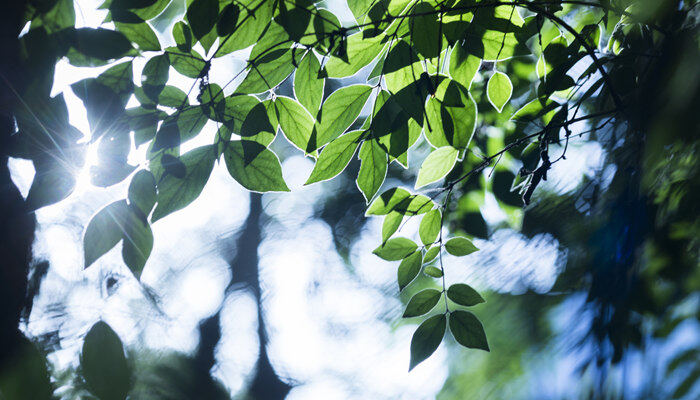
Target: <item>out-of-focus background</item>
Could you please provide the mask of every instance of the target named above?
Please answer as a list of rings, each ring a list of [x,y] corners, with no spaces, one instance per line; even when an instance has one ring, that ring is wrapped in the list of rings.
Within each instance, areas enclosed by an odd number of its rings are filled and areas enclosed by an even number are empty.
[[[470,186],[457,187],[447,230],[471,235],[481,251],[467,257],[444,259],[448,283],[467,282],[487,299],[473,310],[483,322],[492,351],[466,350],[448,339],[429,359],[408,373],[409,345],[417,321],[401,319],[403,305],[417,290],[437,284],[425,275],[412,291],[398,295],[396,264],[384,261],[370,253],[379,243],[382,219],[364,217],[365,203],[353,180],[354,163],[339,177],[326,183],[303,186],[314,164],[278,140],[274,145],[292,193],[251,195],[230,178],[223,164],[216,166],[202,194],[193,204],[153,224],[155,244],[139,284],[123,264],[118,246],[83,271],[82,231],[94,212],[125,195],[126,182],[103,190],[89,183],[90,153],[75,192],[67,200],[38,210],[34,258],[47,261],[31,281],[41,283],[21,330],[46,348],[60,397],[77,399],[87,395],[75,376],[84,335],[97,320],[104,320],[119,334],[138,370],[134,398],[150,398],[155,386],[166,399],[169,388],[181,387],[199,394],[205,384],[228,396],[268,398],[287,393],[289,399],[573,399],[582,398],[633,399],[700,398],[700,340],[697,243],[698,172],[696,129],[694,146],[666,146],[663,162],[653,159],[632,172],[617,168],[636,148],[615,146],[625,127],[612,124],[595,135],[572,139],[563,162],[558,162],[527,208],[519,207],[517,197],[509,205],[482,190],[468,194]],[[630,191],[634,174],[663,176],[682,164],[687,172],[668,192],[678,203],[661,198],[656,205],[669,208],[662,227],[649,223],[660,210],[648,208],[648,198],[661,192]],[[73,126],[89,132],[85,110],[68,85],[86,77],[98,75],[102,69],[81,69],[59,62],[53,93],[64,92]],[[83,0],[75,2],[79,26],[100,26],[106,11],[95,9],[101,1]],[[35,173],[30,162],[11,160],[12,178],[25,196]],[[213,63],[211,80],[227,77],[244,65],[244,51],[237,58]],[[418,165],[413,163],[407,171],[392,165],[386,185],[409,185]],[[416,237],[418,220],[410,220],[401,227],[402,236]],[[327,2],[340,17],[351,18],[344,2]],[[213,124],[197,140],[187,146],[195,147],[214,136]],[[195,373],[203,367],[211,367],[212,382]],[[427,154],[425,142],[415,147],[409,157]],[[486,176],[467,185],[499,185]],[[486,137],[500,137],[498,127],[485,132]],[[169,82],[187,91],[189,81]],[[360,78],[329,82],[342,86]],[[135,150],[132,163],[143,162]],[[581,123],[574,135],[589,128]],[[287,81],[280,90],[292,90]]]

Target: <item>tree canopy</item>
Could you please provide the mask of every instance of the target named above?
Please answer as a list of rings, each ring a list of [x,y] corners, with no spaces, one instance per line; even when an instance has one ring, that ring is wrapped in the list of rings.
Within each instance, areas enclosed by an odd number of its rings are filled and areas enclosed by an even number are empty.
[[[104,188],[129,180],[126,196],[100,209],[86,226],[83,240],[85,269],[118,244],[125,264],[139,280],[155,243],[151,225],[188,206],[201,194],[216,163],[224,163],[233,181],[251,192],[287,192],[278,149],[290,148],[315,162],[305,185],[316,185],[350,172],[366,204],[365,215],[384,219],[374,255],[398,263],[396,293],[407,297],[403,317],[418,323],[410,345],[410,370],[432,355],[449,334],[462,347],[489,351],[488,328],[469,310],[489,300],[466,282],[446,285],[443,255],[465,257],[479,250],[471,239],[489,235],[480,209],[488,197],[506,214],[506,225],[530,234],[559,231],[555,217],[563,208],[597,233],[568,231],[558,237],[569,247],[582,246],[573,258],[578,264],[624,266],[654,263],[655,274],[637,276],[627,289],[649,299],[637,312],[658,314],[698,288],[698,164],[692,149],[697,149],[698,116],[691,106],[698,103],[696,3],[683,1],[539,0],[348,0],[352,21],[337,17],[324,2],[305,0],[105,0],[99,8],[109,11],[100,28],[79,27],[73,0],[31,0],[24,2],[14,61],[16,101],[7,106],[16,126],[5,147],[7,156],[31,160],[37,172],[26,199],[29,212],[59,202],[71,194],[88,148],[95,148],[99,162],[90,168],[91,184]],[[538,193],[553,169],[565,169],[570,141],[605,141],[611,163],[617,166],[609,196],[600,200],[614,205],[604,213],[579,213],[575,197],[558,202]],[[120,338],[105,322],[97,322],[86,335],[80,363],[90,392],[100,399],[125,399],[130,389],[130,370]],[[55,65],[60,60],[100,72],[71,85],[72,92],[84,102],[90,129],[86,137],[70,123],[63,93],[51,96]],[[570,279],[593,281],[589,295],[604,310],[624,302],[610,294],[612,283],[592,268]],[[611,341],[616,358],[636,338],[601,319],[597,339]],[[244,66],[218,82],[211,73],[212,64],[243,56]],[[689,283],[660,298],[651,282],[660,275],[674,284],[686,278]],[[410,219],[420,220],[417,237],[400,229]],[[612,321],[637,330],[629,315],[613,314]],[[190,79],[189,92],[170,84],[174,76]],[[217,126],[213,137],[199,136],[206,124]],[[652,227],[672,236],[646,238]],[[622,246],[615,237],[607,247],[605,236],[627,237]],[[195,139],[205,144],[192,149],[187,143]],[[386,176],[403,176],[401,186]],[[146,158],[133,161],[140,150]]]

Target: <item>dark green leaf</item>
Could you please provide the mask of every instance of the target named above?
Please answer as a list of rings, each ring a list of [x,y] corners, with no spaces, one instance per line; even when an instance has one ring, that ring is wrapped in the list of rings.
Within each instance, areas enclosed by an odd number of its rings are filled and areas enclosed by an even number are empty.
[[[180,89],[176,87],[167,85],[163,89],[159,95],[157,100],[160,105],[168,107],[177,108],[181,108],[189,104],[189,102],[186,93]]]
[[[225,55],[237,50],[243,49],[257,42],[263,32],[272,21],[272,17],[274,1],[264,0],[242,0],[235,3],[241,5],[240,12],[238,19],[240,22],[238,27],[232,35],[221,46],[215,55],[218,57]]]
[[[181,156],[180,161],[184,164],[186,171],[184,177],[179,178],[167,173],[159,182],[158,185],[157,205],[150,220],[154,222],[188,205],[198,197],[208,180],[214,165],[217,153],[216,149],[212,146],[204,146],[195,149]]]
[[[273,89],[288,77],[294,69],[294,64],[298,65],[299,60],[303,52],[284,49],[278,49],[267,53],[251,61],[251,63],[248,74],[235,91],[238,93],[243,93],[247,94],[260,93]],[[292,59],[293,55],[294,61]]]
[[[147,170],[141,170],[133,176],[128,189],[128,199],[130,205],[138,208],[145,216],[149,215],[155,204],[156,200],[156,181],[151,172]]]
[[[132,373],[127,361],[121,340],[107,323],[100,321],[93,325],[86,335],[83,345],[80,359],[82,374],[90,391],[101,400],[124,400],[131,387],[131,377]]]
[[[442,39],[436,10],[428,2],[419,2],[413,9],[412,13],[419,16],[410,18],[408,22],[413,46],[417,52],[426,58],[430,58],[437,57],[442,48],[441,43]]]
[[[186,23],[182,21],[178,21],[173,27],[172,34],[175,41],[177,49],[184,53],[188,53],[192,50],[192,46],[193,42],[192,33],[190,27]]]
[[[189,5],[187,9],[186,16],[192,30],[194,37],[201,40],[207,33],[209,33],[216,23],[219,15],[219,0],[193,0]]]
[[[89,267],[96,260],[118,244],[122,237],[123,230],[122,228],[130,212],[129,208],[125,200],[119,200],[108,205],[97,212],[91,219],[85,231],[83,240],[84,252],[84,268]]]
[[[36,165],[36,173],[28,194],[26,201],[29,210],[35,210],[48,205],[56,203],[68,197],[73,190],[76,182],[74,172],[60,161],[52,161]]]
[[[432,310],[441,298],[442,292],[435,289],[427,289],[418,293],[412,297],[406,307],[403,318],[407,318],[419,316],[427,313]]]
[[[285,1],[281,1],[277,3],[279,10],[275,19],[285,30],[291,39],[298,42],[306,31],[311,19],[312,11],[308,10],[303,7],[295,7],[288,9]]]
[[[140,209],[131,207],[126,221],[124,225],[122,255],[123,260],[137,279],[140,279],[141,273],[152,250],[153,244],[153,235],[150,227],[146,219],[146,215],[142,214]]]
[[[138,23],[127,23],[115,22],[115,26],[119,32],[123,33],[126,38],[138,45],[139,49],[143,51],[160,51],[161,47],[158,39],[155,33],[148,23],[144,22]]]
[[[456,341],[463,346],[470,348],[482,349],[490,352],[485,333],[482,325],[475,315],[470,312],[461,310],[451,311],[449,322],[451,332]]]
[[[424,125],[426,139],[435,147],[451,146],[461,150],[468,147],[475,131],[477,119],[477,105],[465,87],[453,80],[445,79],[438,86],[434,97],[430,98],[426,104],[425,110],[427,118]]]
[[[142,73],[141,81],[144,93],[151,101],[156,101],[156,100],[168,81],[169,75],[170,61],[167,55],[163,54],[154,57],[149,60],[144,67]]]
[[[409,372],[416,366],[435,352],[443,339],[446,328],[446,317],[443,313],[431,317],[427,319],[418,327],[413,336],[411,342],[411,357],[410,361]]]
[[[422,255],[421,251],[417,251],[402,260],[398,268],[397,279],[400,291],[402,290],[412,282],[418,274],[420,270],[422,263]]]
[[[454,284],[449,287],[447,291],[447,295],[449,299],[460,305],[465,306],[473,306],[477,304],[485,302],[485,301],[478,292],[468,285],[459,283],[460,284]]]
[[[134,88],[133,77],[133,61],[127,61],[115,65],[100,74],[96,79],[96,81],[112,90],[113,92],[121,97],[128,97],[132,93]]]
[[[224,9],[222,10],[218,20],[216,26],[217,35],[221,37],[225,37],[231,34],[235,31],[239,16],[240,12],[240,9],[238,5],[232,2],[224,7]]]
[[[451,77],[465,87],[470,88],[473,80],[479,70],[481,63],[481,59],[467,52],[463,44],[457,44],[451,54],[450,59],[449,70]]]
[[[193,50],[188,53],[182,52],[176,47],[168,47],[166,50],[171,64],[176,71],[185,76],[191,78],[198,78],[206,66],[206,64],[201,55]]]
[[[259,192],[265,192],[276,191],[280,192],[289,191],[288,187],[284,181],[280,163],[275,153],[256,142],[250,141],[232,141],[228,145],[224,153],[225,161],[229,172],[232,177],[244,187],[249,190]]]
[[[95,59],[99,61],[107,61],[119,58],[125,55],[132,47],[130,42],[122,33],[106,29],[81,28],[74,31],[75,36],[73,44],[74,50],[88,58],[87,63],[83,66],[91,66],[89,59]]]

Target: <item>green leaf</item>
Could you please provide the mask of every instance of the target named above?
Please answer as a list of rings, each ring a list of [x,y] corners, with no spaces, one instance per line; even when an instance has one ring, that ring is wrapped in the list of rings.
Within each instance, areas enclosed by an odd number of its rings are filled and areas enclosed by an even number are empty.
[[[54,385],[50,380],[50,374],[48,370],[48,363],[43,351],[39,350],[39,345],[30,340],[23,335],[17,335],[17,339],[13,340],[12,351],[5,355],[4,363],[9,367],[4,367],[0,376],[0,392],[5,400],[53,400]],[[48,266],[48,261],[42,264]]]
[[[291,49],[292,42],[284,27],[277,23],[274,22],[269,25],[267,29],[253,47],[248,58],[252,62],[253,62],[277,50],[284,51]],[[299,52],[299,61],[305,52],[300,49],[295,49],[295,53]]]
[[[74,30],[73,49],[88,58],[78,63],[78,66],[91,66],[102,62],[120,58],[126,54],[132,47],[131,42],[120,32],[100,28],[96,29],[90,28],[80,28]]]
[[[301,60],[294,76],[294,92],[297,99],[312,115],[316,115],[320,107],[323,97],[323,92],[325,81],[321,74],[321,66],[316,56],[312,51],[308,51],[306,55]]]
[[[102,7],[107,6],[111,9],[117,8],[123,10],[129,9],[131,11],[139,17],[145,20],[149,20],[159,15],[170,4],[171,0],[114,0],[110,3],[105,1]]]
[[[225,161],[230,175],[239,183],[248,190],[259,192],[281,191],[290,191],[283,178],[281,166],[276,154],[265,147],[256,142],[250,141],[232,141],[228,145],[224,153]]]
[[[125,112],[125,116],[129,129],[134,132],[134,138],[135,146],[138,147],[144,143],[153,139],[156,133],[158,121],[168,115],[166,113],[160,110],[154,109],[153,110],[141,107],[127,109]]]
[[[441,222],[442,215],[439,209],[434,209],[425,214],[422,218],[419,228],[419,235],[424,245],[429,245],[433,243],[437,238],[440,231],[442,220]]]
[[[441,249],[440,246],[434,246],[427,250],[424,258],[424,262],[429,262],[435,259],[438,255]]]
[[[174,148],[197,135],[201,131],[207,120],[207,116],[204,114],[201,106],[192,106],[166,117],[160,127],[152,144],[151,152],[157,152],[163,149],[167,149]]]
[[[236,4],[232,2],[224,7],[221,13],[216,25],[216,29],[217,35],[221,37],[225,37],[231,34],[235,31],[238,21],[240,14],[240,7]]]
[[[75,187],[76,181],[75,175],[70,164],[66,165],[60,158],[58,161],[51,161],[38,167],[27,197],[26,202],[30,210],[35,210],[48,205],[61,201],[70,195]]]
[[[141,273],[152,250],[154,238],[152,232],[145,215],[141,214],[139,210],[132,207],[124,225],[122,255],[123,260],[137,279],[140,279]]]
[[[440,269],[433,266],[427,266],[424,270],[425,274],[434,278],[441,278],[443,275],[443,271]]]
[[[324,147],[316,162],[310,176],[305,184],[306,185],[313,183],[331,179],[340,174],[346,167],[354,155],[356,150],[359,145],[359,141],[363,133],[362,131],[351,131],[339,137]]]
[[[427,313],[435,307],[441,297],[442,292],[435,289],[427,289],[418,293],[412,297],[406,307],[403,318],[407,318],[419,316]]]
[[[127,23],[115,22],[115,26],[119,32],[123,33],[126,38],[138,45],[139,49],[143,51],[161,51],[161,46],[155,33],[151,27],[147,22],[135,23]]]
[[[121,340],[111,327],[102,320],[93,325],[86,335],[83,345],[80,359],[82,375],[86,382],[89,390],[101,400],[121,400],[125,399],[131,387],[131,377],[132,373],[129,367]]]
[[[361,164],[356,183],[363,195],[368,204],[380,188],[386,176],[388,163],[386,154],[376,140],[368,140],[363,143],[359,152],[359,156]]]
[[[374,200],[367,210],[365,215],[385,215],[392,211],[397,205],[410,197],[411,193],[402,188],[392,188],[387,190]]]
[[[176,71],[185,76],[191,78],[198,78],[201,73],[204,69],[206,64],[201,55],[199,55],[196,51],[184,52],[180,51],[177,47],[170,47],[166,49],[171,64]]]
[[[347,36],[347,58],[349,63],[337,57],[331,57],[325,65],[329,77],[334,78],[340,78],[353,75],[376,58],[384,46],[382,42],[383,36],[381,35],[367,39],[363,38],[362,32]]]
[[[485,333],[482,325],[475,315],[470,312],[461,310],[451,311],[449,322],[451,332],[456,341],[463,346],[470,348],[481,349],[490,352]]]
[[[317,8],[313,18],[313,23],[307,30],[304,37],[301,38],[300,43],[307,45],[312,45],[317,49],[323,53],[333,52],[334,42],[333,38],[337,31],[341,28],[341,24],[337,17],[334,14],[327,10],[322,8]]]
[[[149,215],[155,204],[156,200],[156,182],[152,173],[147,170],[141,170],[133,176],[128,189],[128,196],[129,204],[139,209],[145,216]]]
[[[413,281],[419,273],[422,263],[422,255],[420,251],[417,251],[402,260],[398,268],[397,279],[400,291],[401,291]]]
[[[426,2],[419,2],[413,9],[412,14],[417,15],[408,20],[412,43],[416,51],[424,57],[429,58],[437,57],[442,49],[441,42],[443,40],[440,28],[440,23],[437,18],[437,13],[434,7]]]
[[[179,178],[171,174],[167,174],[159,181],[158,186],[157,205],[151,218],[152,223],[170,214],[187,206],[199,196],[209,178],[214,165],[217,153],[216,148],[210,145],[206,145],[195,149],[181,156],[180,159],[185,168],[185,173],[183,177]]]
[[[448,240],[445,244],[445,248],[447,251],[449,253],[456,256],[465,256],[479,250],[471,241],[463,237],[456,237]]]
[[[96,81],[113,90],[118,95],[126,97],[130,96],[134,89],[133,76],[133,61],[127,61],[115,65],[100,74],[96,79]]]
[[[485,301],[479,293],[468,285],[459,283],[450,286],[447,291],[447,295],[449,299],[460,305],[465,306],[473,306],[480,303],[484,303]]]
[[[408,150],[417,142],[421,135],[422,128],[414,119],[410,119],[403,109],[397,102],[395,98],[387,90],[382,90],[377,94],[373,108],[373,113],[366,123],[369,121],[369,128],[374,136],[385,149],[391,160],[396,160],[405,168],[408,164]]]
[[[219,0],[193,0],[187,9],[186,16],[192,30],[194,37],[201,40],[206,34],[210,32],[216,23],[219,15]]]
[[[165,86],[169,78],[170,61],[168,55],[164,54],[150,58],[145,65],[142,71],[141,81],[144,92],[151,100],[156,100],[158,96]]]
[[[401,223],[403,218],[403,214],[396,212],[391,212],[385,217],[382,228],[382,241],[385,242],[396,232],[399,227]]]
[[[411,342],[411,352],[409,372],[416,366],[435,352],[443,339],[447,322],[445,314],[439,314],[431,317],[427,319],[418,327],[413,336]]]
[[[285,29],[291,39],[298,42],[306,31],[311,19],[312,11],[303,7],[294,7],[290,9],[287,8],[286,2],[283,1],[278,3],[278,12],[274,20]]]
[[[266,108],[274,108],[271,102],[259,102],[255,99],[257,103],[248,113],[243,122],[239,133],[243,140],[255,141],[264,146],[268,146],[273,141],[277,131],[277,118],[274,114],[274,110],[269,110]],[[227,126],[231,126],[229,123]]]
[[[400,211],[403,215],[417,215],[425,213],[434,208],[435,204],[431,199],[423,195],[414,195],[402,188],[390,188],[373,201],[366,212],[366,215],[385,215],[394,210]]]
[[[88,267],[96,260],[118,244],[122,237],[123,227],[130,211],[125,200],[119,200],[108,205],[97,212],[91,219],[85,231],[83,240],[84,252],[84,268]]]
[[[396,261],[404,258],[411,254],[417,249],[417,245],[412,240],[402,237],[396,237],[388,240],[382,245],[374,250],[373,253],[385,260],[390,261]]]
[[[465,87],[469,88],[481,65],[481,59],[473,55],[468,53],[463,44],[456,44],[450,56],[449,72],[451,77]]]
[[[238,19],[240,22],[234,33],[223,43],[215,55],[218,57],[228,54],[234,51],[246,48],[257,42],[264,30],[269,26],[272,21],[272,17],[274,1],[264,0],[242,0],[234,2],[241,7]]]
[[[503,108],[510,98],[512,94],[513,88],[512,84],[509,78],[506,74],[499,72],[495,72],[488,81],[487,88],[487,95],[490,102],[499,113],[501,112]]]
[[[419,171],[415,186],[416,189],[437,181],[443,178],[451,171],[455,164],[459,151],[451,146],[446,146],[444,147],[440,147],[429,154],[424,161]]]
[[[248,74],[236,89],[237,93],[253,94],[260,93],[273,89],[288,77],[294,69],[294,64],[298,65],[301,56],[304,52],[285,49],[276,49],[250,61],[250,65]]]
[[[183,21],[179,21],[173,26],[172,33],[173,37],[176,43],[176,46],[181,52],[188,53],[192,50],[193,40],[192,33],[190,27]]]
[[[300,149],[305,151],[308,147],[314,124],[314,120],[305,108],[295,100],[288,97],[278,96],[274,102],[276,113],[279,123],[286,138],[290,142]]]
[[[53,7],[45,13],[39,13],[32,18],[31,25],[31,29],[35,29],[39,27],[43,27],[47,33],[54,33],[67,28],[72,28],[75,24],[75,8],[73,0],[60,0],[52,2],[47,2],[47,4],[53,3]],[[42,3],[33,3],[37,5]]]
[[[425,138],[435,147],[451,146],[461,150],[469,146],[475,131],[477,119],[477,105],[465,87],[453,80],[445,79],[438,85],[434,97],[429,98],[425,110],[427,119],[424,124]]]
[[[177,87],[166,85],[158,97],[158,104],[168,107],[177,108],[181,108],[189,104],[188,98],[186,93]]]
[[[342,88],[334,92],[325,100],[317,117],[318,123],[315,128],[316,135],[315,142],[313,137],[306,152],[310,152],[324,145],[337,137],[350,127],[359,115],[367,100],[373,88],[367,85],[350,85]]]

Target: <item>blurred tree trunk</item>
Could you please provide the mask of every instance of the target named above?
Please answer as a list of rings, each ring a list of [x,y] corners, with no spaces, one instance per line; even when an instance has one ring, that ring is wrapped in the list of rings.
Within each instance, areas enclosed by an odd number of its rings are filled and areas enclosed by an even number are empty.
[[[26,0],[14,0],[3,4],[3,9],[0,15],[0,51],[2,55],[0,59],[0,369],[18,347],[20,335],[18,328],[21,311],[25,304],[28,272],[31,259],[31,247],[34,236],[35,220],[33,214],[28,212],[23,198],[11,179],[8,166],[7,148],[11,136],[15,131],[13,113],[17,99],[11,85],[17,85],[21,77],[18,67],[19,51],[19,42],[18,37],[21,30]]]
[[[226,291],[227,296],[233,291],[241,289],[250,291],[256,300],[258,321],[258,333],[259,352],[253,376],[249,386],[247,395],[253,399],[281,399],[285,397],[292,387],[280,379],[275,372],[270,362],[267,352],[267,345],[268,341],[262,301],[262,296],[259,277],[259,263],[258,250],[262,237],[261,220],[263,212],[261,198],[261,194],[251,192],[249,213],[245,223],[240,232],[235,245],[235,257],[229,261],[232,277]],[[221,337],[220,324],[220,318],[221,309],[200,324],[200,343],[195,359],[198,370],[202,373],[208,375],[215,362],[214,350]]]

